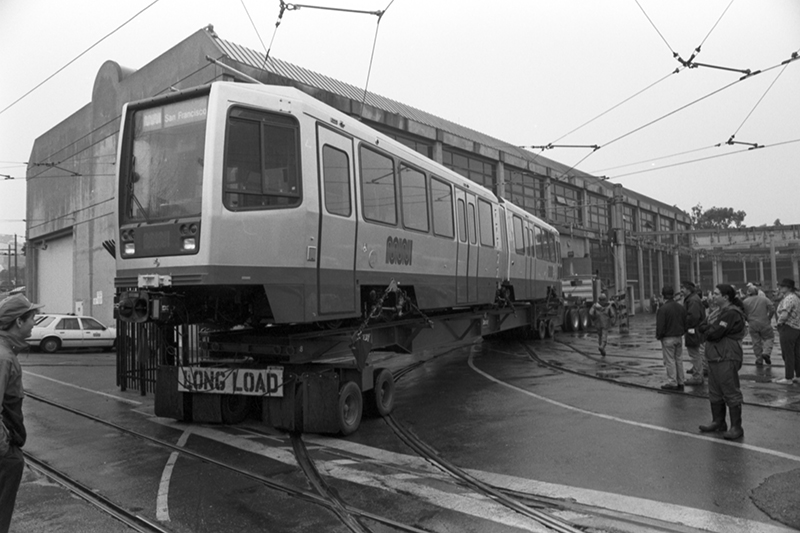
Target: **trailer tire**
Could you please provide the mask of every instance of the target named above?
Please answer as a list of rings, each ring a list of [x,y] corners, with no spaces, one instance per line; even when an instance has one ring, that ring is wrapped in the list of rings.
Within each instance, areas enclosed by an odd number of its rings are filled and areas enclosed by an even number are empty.
[[[386,368],[376,369],[374,376],[374,388],[366,393],[366,400],[365,411],[372,415],[379,416],[388,416],[392,411],[394,407],[395,397],[395,385],[391,371]]]
[[[246,396],[229,394],[231,395],[222,395],[220,399],[221,405],[221,416],[223,424],[237,424],[242,422],[246,419],[250,409],[250,399]]]
[[[545,339],[546,337],[548,327],[547,326],[547,321],[543,320],[538,321],[537,329],[537,333],[538,339]]]
[[[363,400],[360,388],[354,381],[347,381],[340,387],[337,412],[339,429],[340,433],[345,436],[351,434],[357,430],[360,424],[363,412]]]
[[[586,308],[581,308],[579,311],[579,330],[587,330],[589,327],[589,319],[588,312]]]
[[[568,318],[570,329],[570,331],[580,331],[580,318],[578,309],[573,308],[568,311]]]
[[[547,329],[546,333],[548,338],[554,338],[555,334],[555,330],[556,328],[555,323],[552,319],[547,321]]]

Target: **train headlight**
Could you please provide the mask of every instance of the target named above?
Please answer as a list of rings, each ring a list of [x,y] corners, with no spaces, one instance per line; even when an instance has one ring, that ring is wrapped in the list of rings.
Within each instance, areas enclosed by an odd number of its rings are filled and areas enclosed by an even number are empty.
[[[184,238],[182,242],[182,249],[185,251],[194,251],[197,249],[197,245],[196,238],[192,237]]]
[[[125,242],[123,248],[123,253],[126,255],[131,255],[135,253],[135,243],[131,242]]]

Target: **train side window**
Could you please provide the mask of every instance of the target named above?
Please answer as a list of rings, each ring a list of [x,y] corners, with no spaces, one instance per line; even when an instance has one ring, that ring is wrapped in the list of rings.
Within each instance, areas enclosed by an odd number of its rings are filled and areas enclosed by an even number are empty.
[[[494,247],[495,243],[494,236],[494,229],[492,205],[488,202],[482,199],[478,199],[478,208],[481,244],[487,246]]]
[[[360,161],[363,210],[364,219],[387,224],[396,225],[397,221],[395,178],[395,167],[393,159],[377,152],[360,145]]]
[[[327,211],[332,214],[348,217],[352,212],[350,188],[349,159],[347,153],[327,145],[322,149],[323,161],[323,177],[325,192],[325,203]]]
[[[466,242],[467,240],[466,230],[465,211],[465,202],[463,199],[459,198],[457,202],[457,218],[458,222],[459,242]]]
[[[538,226],[534,226],[535,238],[536,258],[544,260],[546,257],[544,235],[543,229]]]
[[[241,109],[234,107],[229,118],[225,150],[224,205],[233,211],[294,206],[300,203],[299,129],[293,118]]]
[[[547,232],[548,242],[549,258],[551,262],[557,262],[556,251],[556,242],[555,235],[551,232]]]
[[[426,182],[424,173],[402,164],[400,166],[400,175],[401,201],[404,227],[410,229],[424,232],[428,232],[429,228],[428,209],[428,199]]]
[[[531,257],[535,257],[535,250],[533,234],[533,229],[529,226],[527,230],[528,246],[527,255]]]
[[[432,211],[433,219],[433,229],[435,235],[452,239],[454,235],[453,197],[452,186],[435,177],[431,177],[431,184]]]
[[[476,214],[474,204],[470,203],[468,206],[469,230],[469,240],[470,244],[476,244],[477,240]]]
[[[525,251],[523,227],[521,218],[515,215],[513,216],[513,220],[514,240],[515,252],[520,255],[524,255]]]

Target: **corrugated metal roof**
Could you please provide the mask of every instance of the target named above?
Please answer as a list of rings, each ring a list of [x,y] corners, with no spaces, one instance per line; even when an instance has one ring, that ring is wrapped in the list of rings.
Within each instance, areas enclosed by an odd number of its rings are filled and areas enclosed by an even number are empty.
[[[264,69],[264,54],[220,38],[213,33],[209,33],[227,57],[242,64],[255,68],[261,69],[291,80],[327,91],[333,94],[361,102],[364,97],[363,89],[287,62],[271,56]],[[568,169],[568,165],[562,164],[490,136],[407,105],[368,91],[365,102],[369,105],[386,112],[396,114],[414,121],[490,147],[496,148],[525,160],[534,161],[543,166],[548,166],[562,172]],[[581,176],[588,175],[576,170],[573,174]]]

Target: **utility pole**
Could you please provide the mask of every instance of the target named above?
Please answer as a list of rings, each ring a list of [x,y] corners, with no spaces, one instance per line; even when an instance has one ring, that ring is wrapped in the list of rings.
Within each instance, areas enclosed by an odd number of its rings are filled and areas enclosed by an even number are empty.
[[[17,235],[15,232],[14,237],[14,285],[15,289],[19,284],[18,283],[19,270],[18,272],[18,256]]]

